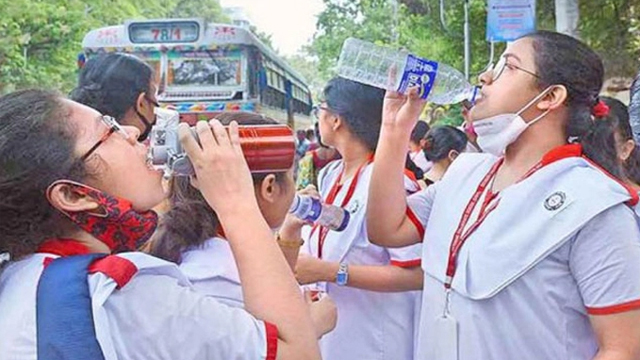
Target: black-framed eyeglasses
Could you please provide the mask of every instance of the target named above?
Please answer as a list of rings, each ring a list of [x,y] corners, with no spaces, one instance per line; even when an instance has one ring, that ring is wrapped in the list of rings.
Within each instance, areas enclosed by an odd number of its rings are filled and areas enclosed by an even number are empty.
[[[501,76],[507,66],[508,67],[513,68],[522,71],[539,79],[541,77],[534,72],[523,68],[513,64],[507,63],[507,57],[502,56],[498,62],[498,63],[490,65],[487,70],[491,72],[491,76],[493,83]]]
[[[108,130],[100,139],[96,144],[91,147],[80,159],[81,161],[85,161],[88,157],[94,153],[98,147],[104,143],[112,134],[117,133],[121,135],[125,140],[129,140],[129,135],[122,127],[113,117],[106,115],[102,115],[100,118],[103,123],[107,126]]]
[[[312,108],[312,113],[317,120],[319,120],[319,111],[322,110],[327,111],[331,111],[328,107],[320,106],[321,105],[317,105]]]

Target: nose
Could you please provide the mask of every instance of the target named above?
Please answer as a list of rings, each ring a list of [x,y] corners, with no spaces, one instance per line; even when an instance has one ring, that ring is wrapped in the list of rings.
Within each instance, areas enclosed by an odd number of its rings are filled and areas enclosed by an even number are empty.
[[[140,131],[137,127],[133,126],[123,126],[123,130],[127,133],[129,142],[134,145],[137,143],[137,140],[141,132]]]
[[[494,68],[491,67],[483,72],[478,76],[478,80],[481,86],[488,85],[492,83],[492,77],[493,69]]]

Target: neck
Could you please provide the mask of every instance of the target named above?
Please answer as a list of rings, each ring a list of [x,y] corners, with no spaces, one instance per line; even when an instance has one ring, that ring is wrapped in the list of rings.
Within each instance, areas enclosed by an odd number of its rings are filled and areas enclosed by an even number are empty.
[[[372,153],[363,143],[355,139],[348,139],[336,145],[337,150],[341,154],[344,166],[344,173],[343,180],[352,177],[356,172],[360,166],[367,162]]]
[[[409,145],[410,152],[414,153],[420,150],[421,150],[421,148],[419,144],[415,144],[412,142],[410,142]]]
[[[513,143],[506,150],[503,166],[499,169],[493,184],[493,191],[499,191],[515,183],[520,179],[541,160],[546,153],[559,146],[565,145],[566,141],[563,132],[558,129],[553,129],[533,126],[526,131]]]
[[[72,239],[80,243],[85,246],[93,253],[111,253],[111,251],[107,245],[95,238],[91,235],[83,231],[79,230],[64,237],[67,238]]]
[[[446,159],[434,163],[431,169],[425,175],[425,177],[434,182],[439,181],[444,175],[448,167],[448,165]]]
[[[566,139],[562,131],[553,131],[553,129],[545,129],[541,127],[535,131],[527,131],[520,136],[517,140],[506,149],[504,167],[516,170],[524,175],[527,171],[536,165],[543,157],[547,153],[555,148],[566,144]],[[534,130],[533,127],[528,130]]]

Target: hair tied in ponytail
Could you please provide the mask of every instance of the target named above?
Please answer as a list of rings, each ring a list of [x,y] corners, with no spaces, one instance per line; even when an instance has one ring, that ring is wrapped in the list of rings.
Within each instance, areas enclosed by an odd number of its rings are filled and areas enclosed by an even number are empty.
[[[432,141],[430,139],[426,138],[424,140],[423,150],[431,150],[431,149],[433,146]]]
[[[603,101],[598,99],[597,103],[596,104],[593,108],[592,110],[592,114],[597,118],[604,118],[608,116],[610,112],[610,107]]]

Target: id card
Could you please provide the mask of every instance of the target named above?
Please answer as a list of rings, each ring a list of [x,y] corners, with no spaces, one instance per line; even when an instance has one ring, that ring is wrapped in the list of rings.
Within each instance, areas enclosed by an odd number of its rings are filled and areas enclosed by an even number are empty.
[[[443,314],[435,319],[434,328],[435,326],[435,339],[433,339],[434,360],[458,360],[458,336],[457,321],[449,314]]]

